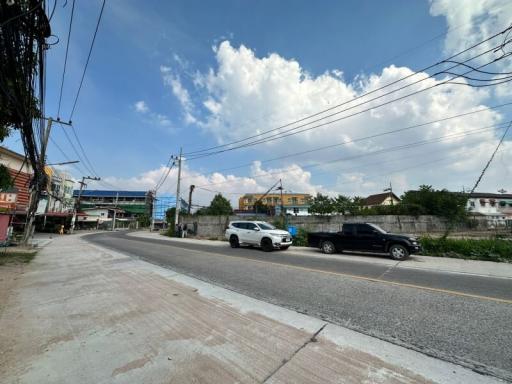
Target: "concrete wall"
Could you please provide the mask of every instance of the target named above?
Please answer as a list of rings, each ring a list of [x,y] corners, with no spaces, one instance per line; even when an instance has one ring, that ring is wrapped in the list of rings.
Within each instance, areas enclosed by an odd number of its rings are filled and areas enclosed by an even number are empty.
[[[398,216],[392,215],[370,216],[314,216],[300,217],[288,216],[288,224],[300,228],[304,228],[309,231],[339,231],[344,222],[367,222],[377,224],[387,231],[398,233],[423,234],[430,233],[441,233],[445,231],[447,224],[445,220],[435,216]],[[186,223],[189,230],[197,227],[197,236],[207,238],[222,237],[227,226],[230,221],[241,220],[259,220],[271,222],[279,218],[265,217],[258,218],[245,216],[183,216],[183,222]],[[465,226],[460,226],[452,229],[456,231],[465,231],[469,229]]]

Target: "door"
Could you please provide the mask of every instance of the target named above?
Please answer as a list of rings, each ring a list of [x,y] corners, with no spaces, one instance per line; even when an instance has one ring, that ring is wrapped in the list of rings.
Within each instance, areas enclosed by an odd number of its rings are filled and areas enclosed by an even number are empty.
[[[383,238],[376,229],[369,225],[365,224],[358,224],[357,227],[356,247],[355,249],[363,251],[378,252],[382,252],[384,249],[384,244],[385,242]]]
[[[246,223],[246,233],[245,235],[247,239],[247,243],[254,244],[259,244],[260,242],[260,234],[259,227],[254,223],[250,222]]]
[[[342,232],[336,237],[337,243],[336,245],[338,249],[345,250],[354,250],[356,246],[356,224],[343,224]]]

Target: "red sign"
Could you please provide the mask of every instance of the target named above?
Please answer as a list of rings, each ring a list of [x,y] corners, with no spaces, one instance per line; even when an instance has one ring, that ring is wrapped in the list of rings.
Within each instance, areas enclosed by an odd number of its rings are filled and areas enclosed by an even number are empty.
[[[0,192],[0,208],[14,209],[16,205],[17,197],[17,193],[8,193]]]

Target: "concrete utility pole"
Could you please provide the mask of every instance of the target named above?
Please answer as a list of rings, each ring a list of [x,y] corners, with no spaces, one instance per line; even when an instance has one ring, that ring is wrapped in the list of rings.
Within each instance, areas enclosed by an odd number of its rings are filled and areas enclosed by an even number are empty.
[[[191,213],[192,199],[192,194],[195,188],[195,185],[190,185],[189,193],[188,206],[188,215],[192,214]]]
[[[114,207],[113,219],[112,226],[112,231],[115,231],[115,227],[116,215],[118,200],[119,194],[117,191],[116,195],[116,199]]]
[[[80,200],[83,189],[86,185],[85,180],[92,180],[97,181],[102,180],[98,177],[83,176],[81,181],[79,182],[80,186],[80,188],[78,196],[74,206],[73,215],[71,223],[70,232],[73,233],[75,228],[76,220],[76,216],[77,212],[80,207]]]
[[[71,126],[71,122],[67,123],[59,121],[60,119],[55,120],[51,118],[42,118],[48,120],[47,126],[42,135],[40,145],[39,163],[37,169],[33,169],[35,181],[30,194],[29,205],[29,209],[27,213],[27,218],[23,238],[23,244],[27,244],[34,231],[34,223],[40,197],[42,190],[40,180],[44,173],[46,162],[46,152],[52,126],[53,122],[57,121],[61,124]]]
[[[151,197],[151,216],[150,227],[150,231],[151,233],[154,229],[154,222],[155,210],[155,206],[157,203],[157,199],[156,197],[157,191],[156,189],[152,192]]]
[[[280,186],[276,189],[280,190],[280,215],[283,216],[284,216],[284,211],[283,194],[283,190],[282,181],[283,180],[279,179]]]
[[[182,149],[180,146],[180,152],[178,160],[178,172],[177,185],[176,202],[175,221],[175,225],[177,226],[179,222],[179,215],[181,207],[180,188],[182,161]]]

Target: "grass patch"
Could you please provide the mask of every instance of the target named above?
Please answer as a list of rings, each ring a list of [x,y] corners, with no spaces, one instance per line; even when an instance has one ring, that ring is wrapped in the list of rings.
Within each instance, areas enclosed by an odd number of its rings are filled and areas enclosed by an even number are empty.
[[[429,256],[448,257],[465,259],[478,260],[501,262],[512,262],[512,241],[501,239],[459,239],[441,238],[423,237],[420,240],[423,250],[421,254]]]
[[[37,252],[38,251],[15,251],[5,250],[7,251],[0,250],[0,265],[15,264],[24,264],[28,263],[33,260]]]

